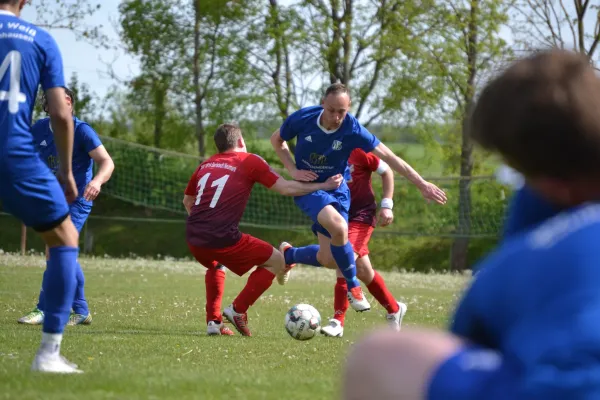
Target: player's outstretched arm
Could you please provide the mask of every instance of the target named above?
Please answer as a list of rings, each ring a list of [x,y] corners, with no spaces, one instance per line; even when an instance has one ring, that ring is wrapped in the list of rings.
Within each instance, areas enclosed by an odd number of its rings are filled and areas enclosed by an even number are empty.
[[[392,211],[393,205],[394,181],[394,173],[389,167],[380,174],[382,181],[382,200],[378,218],[378,222],[379,226],[384,227],[390,225],[393,221],[394,216]]]
[[[392,169],[406,178],[416,186],[427,200],[432,200],[440,204],[445,204],[447,200],[445,193],[435,185],[425,180],[407,163],[399,157],[394,154],[389,148],[382,143],[380,143],[374,148],[373,153],[389,164]]]
[[[308,194],[318,190],[333,190],[338,188],[344,179],[340,173],[327,179],[327,181],[320,183],[306,183],[295,181],[291,181],[280,177],[269,189],[285,196],[300,196]]]
[[[98,166],[97,172],[93,179],[89,183],[85,189],[83,196],[85,199],[91,201],[96,199],[101,190],[102,185],[106,183],[110,178],[114,170],[114,163],[112,159],[104,146],[100,145],[93,150],[89,152],[90,156]]]
[[[298,181],[310,182],[318,178],[317,174],[311,171],[305,170],[299,170],[297,169],[286,141],[281,137],[279,128],[271,135],[271,143],[276,153],[283,164],[293,178]]]
[[[66,101],[66,96],[64,88],[60,87],[55,87],[47,90],[46,95],[48,106],[48,112],[51,122],[60,163],[59,170],[59,177],[65,186],[65,194],[69,202],[75,201],[78,193],[76,184],[72,174],[72,155],[74,135],[74,127],[72,113]]]

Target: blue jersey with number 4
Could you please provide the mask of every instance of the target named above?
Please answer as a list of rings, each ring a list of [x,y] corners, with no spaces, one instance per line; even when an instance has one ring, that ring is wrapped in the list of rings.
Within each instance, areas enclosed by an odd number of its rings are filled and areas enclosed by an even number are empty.
[[[280,129],[281,138],[288,141],[297,136],[295,155],[296,168],[300,170],[309,170],[318,174],[317,182],[323,182],[328,178],[337,174],[344,174],[345,178],[349,179],[348,164],[348,158],[354,149],[358,148],[370,153],[380,142],[376,137],[360,124],[354,116],[347,114],[340,127],[333,131],[329,131],[320,125],[319,121],[324,109],[320,106],[313,106],[300,109],[289,116],[282,125]]]
[[[62,58],[55,41],[48,33],[32,24],[22,20],[11,13],[0,10],[0,161],[11,165],[11,172],[20,176],[25,176],[31,172],[29,155],[35,152],[32,136],[30,132],[33,111],[39,84],[44,90],[65,85]]]

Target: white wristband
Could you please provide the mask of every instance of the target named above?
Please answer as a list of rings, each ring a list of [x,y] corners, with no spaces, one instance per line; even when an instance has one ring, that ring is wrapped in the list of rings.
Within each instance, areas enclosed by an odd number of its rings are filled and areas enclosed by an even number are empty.
[[[393,209],[393,200],[389,198],[383,198],[381,202],[381,208],[384,208]]]

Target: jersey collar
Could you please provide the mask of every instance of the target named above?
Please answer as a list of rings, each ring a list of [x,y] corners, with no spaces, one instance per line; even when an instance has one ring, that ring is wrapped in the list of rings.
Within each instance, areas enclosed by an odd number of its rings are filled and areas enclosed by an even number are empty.
[[[336,128],[337,129],[332,130],[328,130],[321,125],[320,123],[320,119],[324,111],[323,109],[319,114],[317,118],[317,124],[320,129],[326,134],[332,134],[336,132],[336,131],[340,129],[341,125]],[[342,123],[343,125],[343,122]]]
[[[9,11],[5,10],[0,10],[0,15],[8,15],[17,17],[15,16],[17,15]]]

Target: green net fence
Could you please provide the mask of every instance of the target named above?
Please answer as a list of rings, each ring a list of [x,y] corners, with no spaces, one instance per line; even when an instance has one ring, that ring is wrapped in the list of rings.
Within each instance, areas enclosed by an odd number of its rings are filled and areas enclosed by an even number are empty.
[[[447,191],[449,201],[445,207],[425,202],[418,191],[406,180],[397,178],[394,198],[395,206],[394,210],[395,220],[392,226],[380,232],[388,234],[451,237],[463,236],[478,237],[496,237],[502,225],[508,188],[496,182],[493,176],[463,179],[463,189],[468,186],[471,194],[470,211],[464,210],[465,215],[460,219],[459,193],[461,178],[427,178]],[[134,204],[156,209],[185,214],[182,202],[183,193],[190,177],[201,160],[197,157],[158,149],[107,137],[101,138],[115,162],[116,168],[112,178],[103,189],[103,195],[108,195]],[[282,230],[309,230],[311,222],[295,205],[292,198],[284,197],[257,184],[254,188],[241,225]],[[374,176],[373,183],[376,194],[380,194],[380,181]]]

